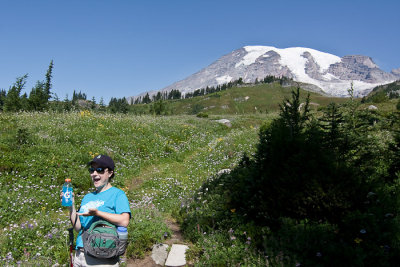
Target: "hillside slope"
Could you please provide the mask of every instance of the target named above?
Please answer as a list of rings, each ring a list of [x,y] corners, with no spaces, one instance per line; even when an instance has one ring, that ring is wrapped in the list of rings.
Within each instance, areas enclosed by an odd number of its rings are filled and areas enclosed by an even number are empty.
[[[172,114],[176,115],[183,114],[190,114],[206,113],[211,115],[236,114],[245,114],[258,113],[275,112],[279,110],[279,105],[283,99],[290,97],[292,91],[297,86],[282,86],[278,83],[271,83],[269,84],[245,85],[228,89],[227,90],[201,96],[186,99],[162,101],[166,110],[166,114]],[[315,109],[320,106],[325,106],[331,102],[342,103],[348,100],[346,98],[332,97],[313,92],[306,91],[301,88],[303,100],[309,92],[310,94],[312,105]],[[140,113],[141,110],[149,110],[152,104],[142,104],[138,105],[132,105],[131,108],[134,112]]]

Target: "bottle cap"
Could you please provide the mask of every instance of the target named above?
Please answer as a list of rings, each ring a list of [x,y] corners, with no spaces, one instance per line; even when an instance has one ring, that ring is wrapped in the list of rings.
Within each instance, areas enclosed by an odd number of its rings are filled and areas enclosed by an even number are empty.
[[[66,178],[65,181],[66,182],[71,182],[71,179],[70,178]]]
[[[127,228],[125,227],[118,226],[117,229],[118,232],[127,232]]]

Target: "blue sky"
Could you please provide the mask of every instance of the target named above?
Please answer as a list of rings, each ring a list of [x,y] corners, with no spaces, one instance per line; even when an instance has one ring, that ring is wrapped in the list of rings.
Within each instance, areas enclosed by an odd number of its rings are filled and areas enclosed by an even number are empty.
[[[146,91],[161,89],[192,74],[209,65],[220,57],[246,45],[262,45],[280,48],[295,47],[307,47],[340,56],[359,54],[369,56],[385,71],[400,67],[400,1],[396,0],[299,1],[235,0],[146,0],[68,0],[0,0],[0,88],[8,90],[17,78],[27,73],[29,77],[25,90],[28,94],[38,80],[43,80],[50,62],[54,61],[52,92],[57,94],[59,98],[71,97],[74,90],[86,93],[89,100],[94,96],[97,102],[102,96],[107,104],[112,96],[118,98],[137,95]]]

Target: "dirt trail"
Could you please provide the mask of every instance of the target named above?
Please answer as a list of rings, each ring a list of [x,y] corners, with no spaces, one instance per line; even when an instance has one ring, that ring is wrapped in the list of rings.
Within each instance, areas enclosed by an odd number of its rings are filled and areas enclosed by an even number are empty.
[[[184,244],[183,237],[180,228],[179,224],[174,221],[170,219],[166,220],[167,225],[172,232],[171,238],[165,241],[164,243],[170,246],[172,246],[172,244]],[[155,267],[162,266],[155,263],[151,257],[151,251],[149,251],[148,255],[144,256],[146,257],[142,259],[127,259],[127,267]]]
[[[169,162],[164,164],[152,165],[147,166],[141,170],[140,176],[132,177],[131,182],[129,186],[129,190],[136,190],[141,187],[142,183],[148,179],[150,179],[155,176],[155,174],[161,175],[169,169],[173,169],[177,171],[183,168],[185,162],[179,162],[171,163]],[[171,218],[166,218],[165,221],[172,234],[170,239],[164,241],[163,243],[168,245],[170,247],[174,244],[185,244],[181,230],[179,224]],[[151,251],[149,251],[146,256],[142,259],[126,259],[127,267],[153,267],[162,266],[155,263],[151,257]],[[196,151],[185,157],[185,161],[189,160],[194,157],[198,152]],[[188,262],[186,266],[192,266],[194,265]]]

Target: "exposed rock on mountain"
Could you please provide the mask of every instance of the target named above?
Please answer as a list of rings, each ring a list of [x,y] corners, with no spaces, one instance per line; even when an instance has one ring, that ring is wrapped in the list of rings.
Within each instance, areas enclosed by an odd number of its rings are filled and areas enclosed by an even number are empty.
[[[390,72],[395,75],[400,76],[400,68],[396,69],[394,69]]]
[[[164,88],[160,91],[164,92],[168,92],[173,89],[181,91],[184,94],[203,88],[215,86],[237,80],[241,77],[245,83],[253,83],[256,79],[261,80],[270,75],[278,77],[285,76],[293,79],[294,81],[309,84],[305,89],[320,90],[328,95],[337,96],[348,96],[348,91],[353,83],[355,96],[363,96],[369,93],[375,87],[379,85],[389,83],[400,78],[400,68],[388,73],[380,69],[373,61],[370,57],[359,55],[353,55],[341,57],[308,48],[297,47],[282,49],[266,46],[246,46],[223,56],[212,64],[196,73],[184,79]],[[149,92],[150,96],[158,92],[158,91]]]

